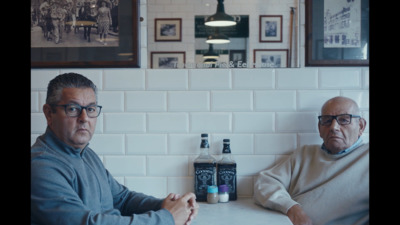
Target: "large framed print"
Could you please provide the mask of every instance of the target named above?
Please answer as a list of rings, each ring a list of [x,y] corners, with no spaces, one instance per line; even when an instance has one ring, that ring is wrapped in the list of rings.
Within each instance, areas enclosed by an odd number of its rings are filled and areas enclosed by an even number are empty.
[[[253,54],[254,63],[253,67],[258,68],[284,68],[288,66],[288,49],[254,49],[254,56]]]
[[[159,51],[161,52],[151,52],[151,68],[158,69],[178,69],[185,68],[185,52],[163,52]]]
[[[46,1],[44,0],[31,0],[31,68],[38,68],[96,67],[139,67],[139,51],[138,47],[139,35],[139,0],[94,0],[90,1],[82,0],[71,1],[59,0]]]
[[[306,53],[305,66],[369,66],[369,44],[369,0],[306,0]]]

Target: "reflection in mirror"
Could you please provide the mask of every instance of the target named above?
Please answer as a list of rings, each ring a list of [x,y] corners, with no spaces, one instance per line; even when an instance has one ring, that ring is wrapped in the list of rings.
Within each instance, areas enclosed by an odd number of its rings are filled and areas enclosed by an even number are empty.
[[[196,68],[243,68],[247,67],[247,60],[246,55],[249,30],[248,15],[243,15],[233,16],[237,24],[233,26],[221,27],[211,27],[204,24],[208,17],[208,16],[200,15],[202,16],[195,16],[195,50],[196,48],[195,62]],[[212,60],[209,59],[210,55],[214,56]],[[217,42],[212,42],[215,38]],[[216,38],[226,38],[224,39],[218,39]]]
[[[162,52],[170,56],[176,52],[185,52],[184,60],[178,59],[178,65],[183,62],[186,69],[201,68],[258,68],[299,67],[300,63],[299,56],[299,10],[300,0],[271,0],[267,1],[255,0],[238,1],[224,0],[225,13],[232,16],[238,24],[231,27],[218,27],[218,33],[226,35],[229,39],[230,43],[209,45],[206,41],[208,37],[216,33],[217,29],[213,27],[205,26],[205,20],[215,14],[218,4],[218,0],[201,0],[177,1],[146,0],[147,12],[147,68],[157,68],[151,66],[152,58],[152,52]],[[167,18],[182,19],[182,38],[174,41],[155,40],[155,22],[156,18]],[[206,58],[202,57],[211,50],[220,56],[216,59],[209,59],[205,62]],[[239,32],[234,30],[239,26],[246,26]],[[272,30],[282,25],[282,35],[279,30]],[[279,35],[276,39],[267,35]]]

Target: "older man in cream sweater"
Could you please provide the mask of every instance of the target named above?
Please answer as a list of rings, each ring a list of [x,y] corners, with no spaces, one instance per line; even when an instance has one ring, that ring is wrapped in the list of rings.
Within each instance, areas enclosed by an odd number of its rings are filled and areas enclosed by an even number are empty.
[[[343,97],[336,97],[327,101],[322,107],[318,125],[320,136],[323,140],[323,144],[306,146],[296,151],[288,158],[270,169],[260,172],[254,187],[254,197],[256,202],[264,207],[282,212],[287,215],[294,225],[356,225],[369,223],[369,144],[362,142],[361,136],[366,126],[366,121],[361,117],[357,103],[350,99]]]

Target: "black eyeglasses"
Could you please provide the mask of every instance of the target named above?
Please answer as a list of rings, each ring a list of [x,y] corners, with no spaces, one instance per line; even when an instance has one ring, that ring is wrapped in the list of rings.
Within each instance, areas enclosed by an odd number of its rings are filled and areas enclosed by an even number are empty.
[[[334,118],[340,125],[347,125],[351,123],[351,119],[354,118],[361,118],[361,116],[349,114],[342,114],[334,116],[332,115],[324,115],[318,116],[319,121],[322,126],[330,126]]]
[[[81,115],[83,109],[86,109],[86,112],[89,118],[94,118],[98,117],[101,111],[102,106],[96,105],[80,106],[82,105],[76,104],[68,104],[60,105],[52,104],[52,106],[64,107],[66,115],[70,117],[77,117]]]

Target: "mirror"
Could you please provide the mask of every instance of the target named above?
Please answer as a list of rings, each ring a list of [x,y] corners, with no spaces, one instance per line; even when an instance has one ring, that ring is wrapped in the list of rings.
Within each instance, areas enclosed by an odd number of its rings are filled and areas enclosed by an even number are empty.
[[[266,2],[258,0],[238,1],[224,1],[225,13],[233,17],[237,23],[235,26],[217,28],[204,25],[206,19],[216,13],[218,0],[207,0],[197,1],[193,0],[184,2],[180,1],[147,1],[147,68],[163,68],[177,69],[182,68],[190,69],[201,68],[272,68],[299,67],[299,5],[299,0],[287,0]],[[167,29],[166,35],[171,35],[172,39],[161,39],[163,29],[156,25],[156,20],[162,19],[182,20],[181,24],[164,24]],[[222,44],[206,44],[207,37],[214,34],[222,34],[228,36],[230,42]],[[205,59],[204,55],[218,55],[218,58]],[[166,61],[174,63],[161,64]]]

